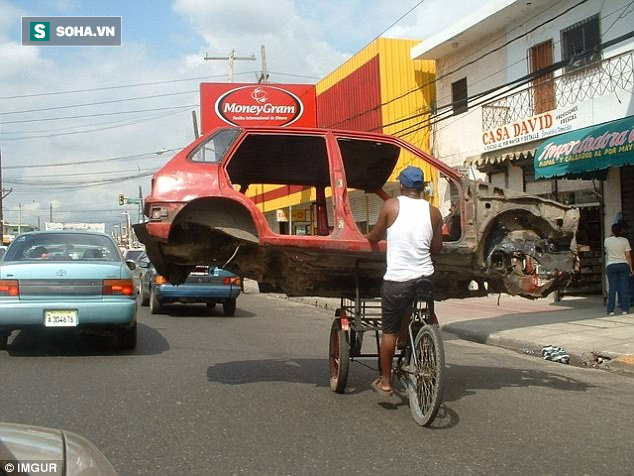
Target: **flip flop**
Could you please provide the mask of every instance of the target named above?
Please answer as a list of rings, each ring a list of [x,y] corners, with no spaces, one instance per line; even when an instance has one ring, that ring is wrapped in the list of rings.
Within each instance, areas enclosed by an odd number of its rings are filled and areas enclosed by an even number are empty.
[[[381,379],[379,376],[378,378],[374,380],[371,384],[371,388],[376,392],[382,395],[389,396],[393,395],[393,390],[391,389],[387,390],[381,387]]]

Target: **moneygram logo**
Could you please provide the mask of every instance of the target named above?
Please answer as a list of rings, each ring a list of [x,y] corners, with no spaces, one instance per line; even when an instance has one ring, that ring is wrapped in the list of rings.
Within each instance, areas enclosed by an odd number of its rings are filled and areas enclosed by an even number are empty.
[[[22,17],[22,46],[121,46],[121,17],[55,17]]]
[[[225,122],[232,125],[255,126],[272,126],[283,127],[291,124],[302,116],[304,108],[302,102],[296,95],[284,89],[271,86],[260,85],[256,86],[245,86],[233,89],[220,96],[215,104],[216,114]]]

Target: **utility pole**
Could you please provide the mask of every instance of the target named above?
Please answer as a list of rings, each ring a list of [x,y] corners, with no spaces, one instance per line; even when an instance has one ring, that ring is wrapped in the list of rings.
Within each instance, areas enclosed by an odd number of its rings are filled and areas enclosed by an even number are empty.
[[[197,139],[199,138],[200,134],[199,135],[197,116],[196,117],[196,112],[194,109],[192,112],[192,116],[194,132],[194,138]]]
[[[131,224],[130,215],[128,211],[127,210],[122,213],[125,216],[126,220],[126,233],[125,235],[126,247],[129,248],[131,247]]]
[[[269,73],[268,75],[266,63],[265,46],[261,44],[261,56],[262,70],[260,75],[258,79],[258,83],[268,83]]]
[[[3,207],[3,200],[12,192],[12,188],[7,189],[3,188],[2,181],[2,170],[1,151],[0,147],[0,245],[4,244],[4,230]]]
[[[223,57],[213,56],[211,57],[206,54],[204,58],[205,61],[212,60],[229,60],[230,76],[230,82],[234,83],[234,61],[239,60],[247,60],[254,61],[257,59],[253,53],[250,57],[243,57],[235,56],[235,51],[233,48],[229,56]]]
[[[144,210],[143,198],[142,189],[141,185],[139,185],[139,210],[138,223],[140,223],[144,222],[143,212]]]

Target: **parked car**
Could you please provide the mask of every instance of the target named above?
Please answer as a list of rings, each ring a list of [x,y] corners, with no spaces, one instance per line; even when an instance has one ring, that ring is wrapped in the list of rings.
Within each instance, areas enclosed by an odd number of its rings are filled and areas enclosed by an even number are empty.
[[[217,303],[222,303],[224,316],[233,316],[236,310],[237,298],[241,291],[241,279],[233,273],[218,267],[208,266],[198,266],[188,275],[183,284],[177,285],[172,285],[161,275],[157,272],[145,252],[135,261],[135,273],[140,301],[143,306],[149,306],[152,314],[161,313],[165,304],[172,303],[205,303],[209,309],[213,309]]]
[[[3,464],[0,468],[0,474],[4,475],[19,474],[43,474],[63,476],[80,475],[117,476],[115,469],[102,452],[91,442],[84,437],[70,431],[38,426],[1,422],[0,427],[0,460]]]
[[[34,327],[88,331],[116,335],[119,348],[129,350],[135,348],[137,340],[136,293],[131,270],[135,263],[124,261],[113,240],[105,234],[101,233],[65,230],[61,231],[41,231],[22,234],[12,242],[0,263],[0,348],[6,348],[10,331]]]
[[[576,255],[575,235],[580,211],[551,200],[468,179],[458,171],[403,140],[389,135],[342,130],[287,128],[220,128],[210,131],[179,152],[153,177],[151,194],[145,199],[145,213],[149,221],[134,225],[135,232],[159,272],[174,284],[182,283],[196,265],[219,261],[235,274],[258,281],[264,289],[293,296],[378,296],[385,268],[385,240],[373,245],[364,236],[371,219],[368,208],[363,226],[358,224],[360,212],[355,213],[351,195],[356,194],[356,204],[372,201],[375,209],[399,190],[394,178],[406,164],[417,165],[425,171],[425,196],[444,213],[443,250],[434,260],[435,296],[439,299],[478,296],[501,292],[533,298],[542,297],[567,285],[575,271]],[[282,206],[279,199],[290,194],[310,209],[310,223],[299,231],[277,229],[274,213]]]

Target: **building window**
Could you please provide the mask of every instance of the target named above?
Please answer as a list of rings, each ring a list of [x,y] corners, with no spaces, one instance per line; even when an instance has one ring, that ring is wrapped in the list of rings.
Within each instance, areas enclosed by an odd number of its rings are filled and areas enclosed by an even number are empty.
[[[453,114],[457,115],[468,111],[468,105],[467,82],[466,78],[463,78],[453,83],[452,84],[452,100]]]
[[[566,67],[566,71],[573,71],[587,65],[601,60],[600,43],[600,31],[599,16],[595,15],[566,29],[561,31],[562,45],[562,60],[572,60]]]

